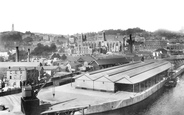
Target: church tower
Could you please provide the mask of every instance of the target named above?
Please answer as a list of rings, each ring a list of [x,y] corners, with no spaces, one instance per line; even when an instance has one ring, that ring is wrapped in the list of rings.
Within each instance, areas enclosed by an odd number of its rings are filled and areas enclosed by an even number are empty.
[[[12,24],[12,31],[14,31],[14,24]]]

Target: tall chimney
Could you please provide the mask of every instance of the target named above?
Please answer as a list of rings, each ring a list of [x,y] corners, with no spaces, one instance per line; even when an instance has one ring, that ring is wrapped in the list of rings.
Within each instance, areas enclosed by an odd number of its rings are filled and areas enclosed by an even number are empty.
[[[133,45],[132,34],[130,34],[130,39],[129,43],[130,47],[130,52],[132,55],[133,51]]]
[[[19,48],[18,50],[19,47],[17,45],[16,50],[16,62],[19,62]]]
[[[103,31],[103,40],[106,41],[107,41],[106,38],[105,31]]]
[[[28,60],[26,61],[30,62],[30,49],[28,47]]]

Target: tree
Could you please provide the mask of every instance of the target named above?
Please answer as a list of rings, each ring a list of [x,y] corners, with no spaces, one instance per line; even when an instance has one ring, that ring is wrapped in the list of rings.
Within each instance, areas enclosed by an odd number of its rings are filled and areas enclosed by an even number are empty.
[[[54,44],[56,43],[52,43],[50,47],[51,52],[55,52],[57,49],[56,45]]]
[[[57,53],[58,54],[54,53],[51,57],[51,59],[52,59],[56,58],[61,59],[61,56]]]
[[[29,37],[26,37],[23,41],[27,43],[33,42],[33,38]]]
[[[8,42],[21,42],[22,40],[22,36],[20,32],[11,32],[7,33],[2,34],[1,38],[3,40],[1,41]]]
[[[107,48],[105,47],[101,47],[103,48],[99,48],[101,49],[101,53],[106,54],[107,52]]]
[[[67,59],[67,57],[64,53],[61,58],[63,60]]]
[[[38,55],[36,56],[43,55],[49,55],[49,53],[56,52],[57,50],[57,48],[55,44],[53,42],[50,46],[50,47],[47,45],[44,46],[43,44],[39,43],[38,43],[36,48],[30,53],[33,55]]]
[[[62,46],[59,50],[60,53],[64,53],[65,51],[63,47]]]
[[[2,57],[0,57],[0,62],[4,62],[4,58]]]
[[[17,54],[13,53],[15,54],[9,54],[8,60],[16,61],[15,60],[15,55]]]

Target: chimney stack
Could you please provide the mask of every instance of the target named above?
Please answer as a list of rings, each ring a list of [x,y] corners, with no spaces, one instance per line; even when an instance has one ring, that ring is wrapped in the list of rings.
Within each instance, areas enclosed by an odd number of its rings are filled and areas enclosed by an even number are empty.
[[[107,41],[106,38],[105,31],[103,31],[103,40],[106,41]]]
[[[130,52],[132,55],[133,51],[133,45],[132,34],[130,34],[130,43],[129,41],[130,48]]]
[[[16,50],[16,62],[19,62],[19,48],[18,50],[19,47],[17,45]]]
[[[30,62],[30,49],[28,47],[28,60],[26,61]]]

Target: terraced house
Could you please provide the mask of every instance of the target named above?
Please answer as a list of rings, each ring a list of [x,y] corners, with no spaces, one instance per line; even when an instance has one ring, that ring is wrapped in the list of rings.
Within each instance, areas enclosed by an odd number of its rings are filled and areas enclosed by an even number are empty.
[[[38,83],[38,79],[40,74],[40,71],[38,71],[42,68],[39,69],[35,67],[9,67],[7,70],[7,79],[9,82],[9,84],[7,85],[14,87],[21,87],[22,85],[31,84],[36,84]]]

